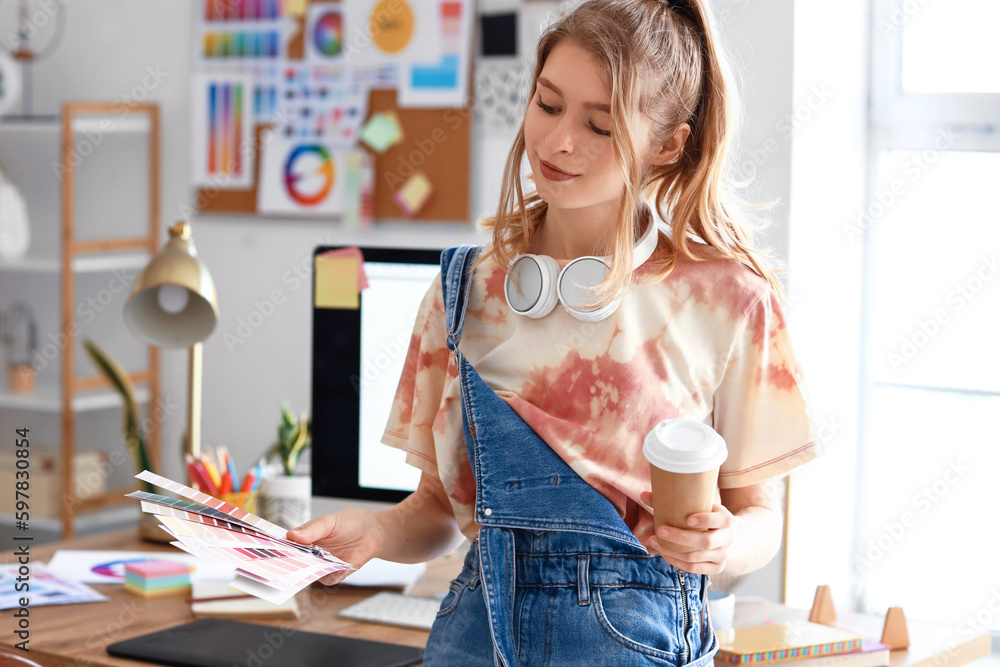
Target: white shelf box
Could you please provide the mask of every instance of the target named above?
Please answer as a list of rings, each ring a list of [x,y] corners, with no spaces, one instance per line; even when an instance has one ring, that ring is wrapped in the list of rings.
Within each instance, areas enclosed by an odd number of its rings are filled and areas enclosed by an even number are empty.
[[[5,390],[0,392],[0,408],[56,413],[61,411],[62,402],[59,388],[54,386],[38,386],[32,394],[14,394]],[[115,390],[111,388],[77,392],[72,401],[73,411],[79,413],[114,408],[120,408],[123,404],[121,397]],[[150,388],[138,385],[135,389],[136,400],[140,404],[148,403],[150,396]]]
[[[109,272],[117,270],[142,270],[150,260],[150,254],[144,253],[112,254],[104,253],[78,257],[73,260],[71,265],[74,273],[92,273]],[[57,274],[61,273],[62,265],[61,260],[52,258],[24,257],[25,258],[0,260],[0,271]]]

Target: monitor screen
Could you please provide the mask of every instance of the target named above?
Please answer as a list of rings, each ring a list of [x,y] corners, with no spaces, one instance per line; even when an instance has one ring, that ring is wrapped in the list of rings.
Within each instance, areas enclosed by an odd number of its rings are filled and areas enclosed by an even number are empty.
[[[440,250],[362,247],[364,273],[368,284],[355,301],[338,301],[337,281],[349,282],[320,258],[339,248],[320,245],[314,250],[312,401],[312,474],[314,495],[365,500],[398,501],[416,489],[421,472],[405,462],[405,452],[380,443],[409,346],[414,323],[421,300],[440,268]]]

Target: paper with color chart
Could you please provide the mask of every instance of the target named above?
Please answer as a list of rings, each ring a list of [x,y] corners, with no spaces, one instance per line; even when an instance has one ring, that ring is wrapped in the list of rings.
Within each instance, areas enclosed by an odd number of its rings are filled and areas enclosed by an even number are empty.
[[[193,116],[192,121],[192,181],[195,186],[212,186],[222,189],[244,189],[252,186],[254,178],[253,122],[250,103],[254,92],[252,77],[246,73],[211,74],[196,73],[192,75]]]
[[[192,555],[211,561],[236,565],[237,578],[230,586],[277,604],[282,604],[304,587],[328,574],[355,568],[317,547],[301,545],[286,539],[287,530],[249,512],[206,494],[148,471],[144,471],[135,477],[179,495],[180,499],[139,491],[126,495],[140,500],[143,511],[158,515],[162,528],[178,540],[170,543]]]
[[[356,144],[359,130],[367,114],[369,88],[364,77],[359,77],[343,63],[313,63],[309,64],[287,63],[281,68],[282,75],[280,97],[276,112],[276,129],[285,139],[317,140],[344,147]]]
[[[346,149],[337,148],[325,141],[290,139],[275,135],[262,144],[262,159],[257,207],[261,214],[297,214],[335,216],[342,214],[345,208],[346,174]]]
[[[434,9],[435,24],[438,48],[436,52],[423,53],[412,59],[402,68],[397,98],[397,104],[401,107],[419,107],[430,108],[463,107],[468,103],[467,93],[472,52],[473,8],[469,0],[438,0]]]
[[[341,3],[311,3],[308,9],[306,31],[304,36],[306,57],[309,61],[318,62],[336,62],[344,60],[344,44],[345,30],[343,13],[341,7]]]
[[[285,28],[281,0],[259,0],[255,2],[234,2],[230,0],[202,0],[197,16],[197,22],[193,42],[195,49],[195,62],[202,66],[226,66],[256,62],[278,61],[285,58]]]
[[[202,579],[230,579],[233,575],[234,567],[221,564],[213,563],[174,551],[132,551],[110,550],[57,550],[48,563],[48,570],[59,577],[83,583],[122,584],[125,579],[125,565],[129,563],[157,560],[169,560],[189,566],[192,570],[190,576],[192,581]]]
[[[30,584],[30,589],[17,591],[20,564],[0,564],[0,610],[19,608],[21,598],[28,598],[31,607],[50,605],[106,601],[108,598],[86,585],[56,575],[37,564],[32,565]]]

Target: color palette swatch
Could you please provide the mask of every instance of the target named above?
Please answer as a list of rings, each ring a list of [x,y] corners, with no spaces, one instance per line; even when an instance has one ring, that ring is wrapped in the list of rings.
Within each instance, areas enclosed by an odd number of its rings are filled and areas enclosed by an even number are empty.
[[[299,544],[286,539],[287,530],[240,508],[169,479],[144,470],[135,477],[179,495],[180,499],[139,491],[131,493],[127,497],[140,499],[143,512],[158,515],[162,528],[177,539],[171,544],[197,557],[211,561],[228,563],[236,565],[237,578],[230,586],[277,604],[282,604],[304,587],[328,574],[354,568],[318,547]]]
[[[195,42],[197,58],[206,64],[224,64],[282,60],[285,56],[285,36],[281,0],[202,0],[203,10],[199,16],[199,24]]]
[[[253,177],[253,148],[251,142],[253,120],[250,116],[250,104],[253,87],[251,76],[234,74],[216,75],[202,74],[193,78],[195,88],[192,93],[195,100],[192,134],[195,146],[198,150],[194,152],[193,177],[197,185],[211,185],[221,188],[249,187]]]
[[[203,15],[205,21],[223,21],[246,20],[279,19],[282,13],[280,0],[204,0],[204,10]]]

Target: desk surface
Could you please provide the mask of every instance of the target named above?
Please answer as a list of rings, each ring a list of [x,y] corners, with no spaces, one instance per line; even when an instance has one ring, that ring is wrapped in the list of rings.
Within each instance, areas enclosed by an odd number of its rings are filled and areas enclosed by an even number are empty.
[[[37,607],[30,608],[30,657],[47,666],[91,665],[97,667],[135,667],[141,663],[109,657],[104,649],[109,644],[195,620],[189,604],[181,597],[146,599],[129,594],[118,584],[90,584],[111,599],[107,602]],[[371,595],[373,590],[346,586],[328,587],[316,583],[296,595],[302,619],[247,619],[252,621],[319,632],[419,646],[426,644],[428,632],[337,618],[340,610]],[[968,628],[910,623],[911,650],[892,652],[892,667],[955,667],[990,654],[990,637],[988,633],[968,633]],[[47,562],[57,549],[139,550],[179,553],[171,546],[141,541],[136,529],[31,548],[32,562]],[[808,617],[808,611],[792,609],[780,604],[737,603],[735,625],[741,626]],[[448,583],[460,571],[464,554],[459,552],[428,564],[427,573],[412,594],[431,595],[447,588]],[[843,614],[836,623],[876,638],[881,635],[881,618],[856,614]],[[17,639],[7,632],[1,632],[0,645],[11,647]]]
[[[136,667],[136,661],[113,658],[104,649],[109,644],[196,620],[183,596],[145,599],[126,592],[119,584],[88,584],[110,598],[108,602],[30,607],[30,657],[45,666],[82,665],[116,667]],[[371,595],[373,590],[349,586],[329,587],[314,583],[296,595],[302,619],[268,619],[247,618],[250,622],[270,624],[326,633],[419,646],[425,645],[428,632],[356,621],[336,617],[340,610]],[[32,562],[47,562],[57,549],[143,550],[177,554],[178,550],[167,545],[141,541],[135,529],[31,548]],[[444,589],[462,568],[462,554],[457,553],[429,563],[427,573],[412,594],[429,595]],[[17,639],[3,631],[0,644],[11,647]]]

